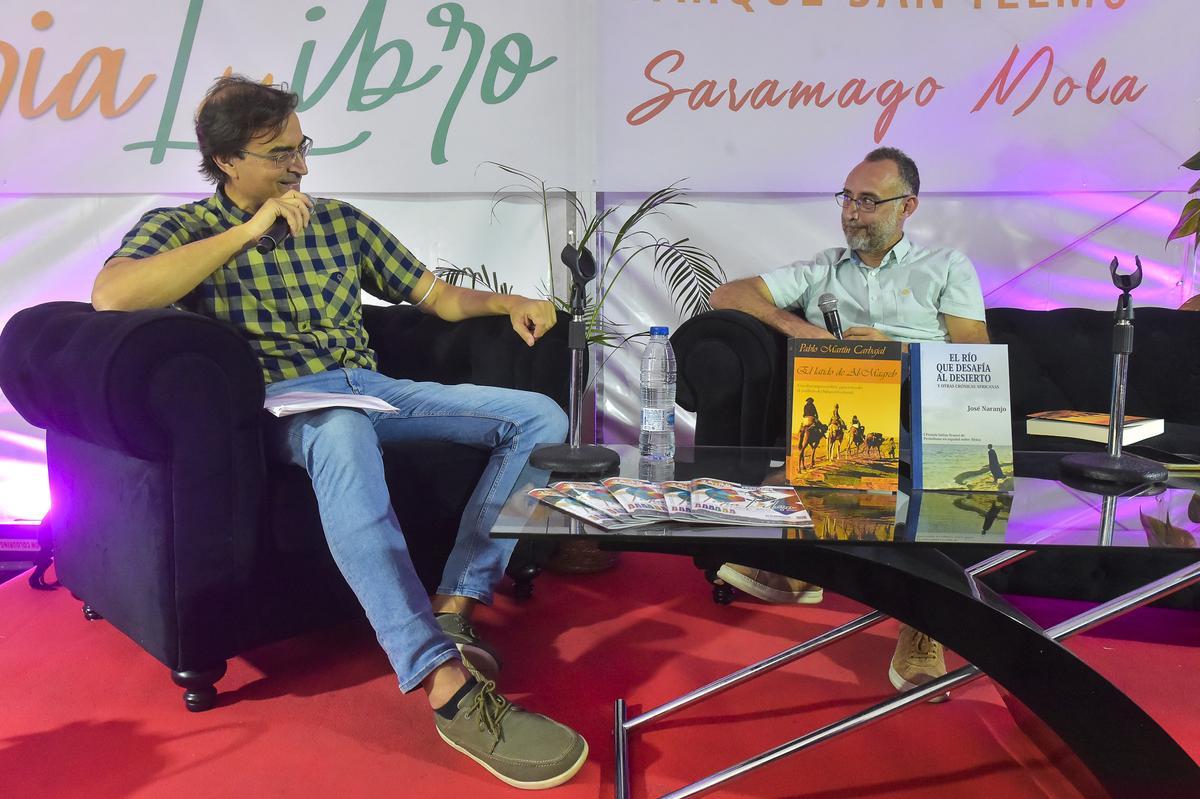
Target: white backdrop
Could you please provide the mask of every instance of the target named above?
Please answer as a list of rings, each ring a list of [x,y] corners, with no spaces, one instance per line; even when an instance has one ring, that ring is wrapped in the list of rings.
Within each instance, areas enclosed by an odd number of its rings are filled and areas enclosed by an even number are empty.
[[[612,191],[649,190],[686,174],[697,189],[709,191],[832,191],[839,187],[848,163],[881,142],[921,150],[928,184],[944,191],[1089,191],[1161,188],[1175,178],[1174,167],[1196,150],[1195,53],[1192,25],[1198,9],[1192,0],[1123,1],[1061,0],[814,0],[681,3],[646,1],[604,4],[600,102],[601,156],[600,187]]]
[[[209,190],[196,173],[190,115],[208,83],[226,69],[294,84],[301,92],[303,128],[318,142],[305,190],[347,198],[379,218],[430,265],[488,266],[524,293],[537,293],[548,270],[542,210],[527,199],[493,208],[493,192],[510,182],[485,161],[506,162],[578,192],[589,205],[635,204],[641,193],[686,177],[697,206],[654,220],[652,229],[674,238],[688,236],[714,253],[733,278],[750,275],[838,243],[837,209],[830,199],[851,166],[878,142],[909,150],[922,167],[922,204],[910,227],[914,239],[962,248],[978,266],[989,305],[1112,307],[1106,261],[1139,253],[1148,270],[1137,304],[1174,306],[1194,292],[1192,259],[1183,246],[1163,247],[1192,176],[1176,167],[1200,147],[1200,106],[1193,78],[1200,63],[1190,39],[1195,0],[1069,0],[1063,9],[1026,0],[804,0],[458,0],[355,0],[327,5],[225,0],[126,0],[118,5],[61,0],[8,0],[0,6],[0,325],[19,308],[50,299],[86,300],[95,271],[143,209],[186,201]],[[0,400],[0,515],[36,515],[45,503],[41,437]],[[597,382],[598,432],[606,441],[632,440],[638,347],[631,344],[610,360]],[[628,269],[609,303],[609,315],[633,329],[680,321],[646,264]],[[1006,79],[1013,94],[1001,105],[995,92],[973,113],[1015,49],[1019,53]],[[549,225],[553,253],[562,247],[569,221],[563,202],[555,202]],[[928,77],[942,86],[921,104],[912,90]],[[753,108],[789,93],[799,80],[801,102]],[[1069,78],[1080,84],[1060,106],[1052,93]],[[657,113],[637,107],[679,88]],[[1101,58],[1106,68],[1088,97],[1087,81]],[[1027,108],[1015,114],[1045,73],[1047,82]],[[1042,55],[1023,79],[1019,70],[1040,51]]]

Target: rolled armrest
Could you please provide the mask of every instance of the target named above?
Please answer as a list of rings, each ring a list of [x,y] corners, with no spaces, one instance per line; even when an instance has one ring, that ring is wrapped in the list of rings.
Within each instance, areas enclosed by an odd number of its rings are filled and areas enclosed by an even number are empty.
[[[515,333],[507,316],[480,317],[451,323],[423,313],[411,306],[364,306],[364,318],[370,345],[379,354],[379,371],[393,377],[450,384],[468,383],[534,391],[545,394],[566,408],[571,356],[567,348],[568,316],[560,311],[557,324],[531,348]]]
[[[151,460],[160,460],[171,456],[171,439],[181,426],[178,416],[205,407],[205,402],[223,405],[221,415],[231,425],[258,425],[264,393],[261,370],[249,344],[227,325],[192,313],[168,309],[127,312],[97,312],[87,303],[52,302],[19,311],[0,333],[0,388],[13,406],[29,423]]]
[[[677,360],[678,376],[677,401],[681,407],[696,412],[695,444],[700,445],[753,446],[773,446],[783,441],[785,393],[783,372],[787,338],[747,314],[731,310],[716,310],[701,314],[683,323],[671,338]]]

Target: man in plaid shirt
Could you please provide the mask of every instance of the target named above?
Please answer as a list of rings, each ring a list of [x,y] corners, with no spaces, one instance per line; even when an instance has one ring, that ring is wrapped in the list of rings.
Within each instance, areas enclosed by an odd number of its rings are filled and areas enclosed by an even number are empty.
[[[498,656],[473,631],[468,619],[477,602],[488,602],[512,551],[512,542],[493,541],[488,534],[502,504],[520,483],[547,476],[528,467],[529,452],[539,443],[564,441],[568,423],[560,408],[543,394],[469,385],[443,386],[381,376],[361,322],[360,290],[394,302],[407,301],[449,322],[484,315],[509,315],[516,334],[531,346],[557,321],[552,303],[517,296],[474,291],[441,282],[386,230],[359,209],[335,200],[311,198],[299,191],[312,141],[302,133],[293,92],[233,76],[219,79],[209,90],[195,118],[203,172],[218,188],[210,199],[146,213],[96,277],[91,299],[98,310],[131,310],[174,305],[233,324],[245,335],[260,359],[269,396],[300,390],[371,395],[390,402],[400,413],[378,413],[340,407],[283,417],[269,429],[268,444],[279,458],[307,468],[318,499],[325,534],[337,564],[364,607],[404,691],[424,688],[441,738],[512,786],[545,789],[569,780],[587,759],[587,744],[578,733],[546,717],[514,706],[494,690]],[[380,443],[422,439],[452,441],[493,449],[491,459],[467,506],[437,594],[426,596],[409,557],[384,478]],[[280,219],[292,234],[271,253],[259,254],[253,246]]]

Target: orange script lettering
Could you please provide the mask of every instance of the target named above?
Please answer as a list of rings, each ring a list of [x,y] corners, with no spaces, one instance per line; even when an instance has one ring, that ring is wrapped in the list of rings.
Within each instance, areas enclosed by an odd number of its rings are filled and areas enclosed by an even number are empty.
[[[984,94],[972,109],[972,113],[979,111],[994,97],[995,105],[1004,105],[1040,61],[1044,61],[1040,78],[1021,105],[1012,112],[1013,117],[1019,115],[1037,100],[1048,82],[1054,66],[1054,50],[1049,46],[1043,46],[1028,60],[1015,77],[1010,77],[1019,55],[1019,46],[1015,45],[1008,59]],[[1059,106],[1063,106],[1071,100],[1078,89],[1085,89],[1084,94],[1088,101],[1097,105],[1107,102],[1112,105],[1137,102],[1148,86],[1140,83],[1137,75],[1124,75],[1110,86],[1103,85],[1108,61],[1103,57],[1097,60],[1090,73],[1085,87],[1069,75],[1060,79],[1052,92],[1052,101]]]
[[[100,46],[93,48],[82,54],[71,71],[63,75],[42,101],[38,102],[35,93],[45,52],[44,48],[38,47],[30,50],[21,82],[19,96],[19,112],[26,120],[44,115],[53,106],[59,119],[68,120],[79,116],[98,100],[101,115],[110,118],[122,115],[139,101],[156,79],[156,74],[145,75],[124,101],[117,102],[117,86],[126,50]],[[12,44],[0,40],[0,63],[4,64],[0,76],[0,111],[2,111],[20,72],[20,55]],[[39,11],[30,19],[34,30],[45,31],[54,23],[54,17],[47,11]],[[82,97],[75,101],[82,80],[94,61],[98,64],[98,73]]]
[[[679,70],[685,62],[685,55],[679,50],[667,50],[652,59],[644,69],[644,77],[663,91],[629,110],[625,120],[632,126],[645,124],[667,109],[676,98],[686,97],[686,106],[693,111],[725,105],[730,111],[737,112],[747,107],[756,110],[783,105],[792,110],[798,106],[825,108],[832,103],[843,109],[865,105],[873,101],[882,107],[874,129],[875,143],[882,141],[902,104],[911,96],[916,106],[925,107],[942,87],[932,76],[924,77],[914,89],[895,79],[887,79],[875,87],[863,78],[852,78],[838,87],[829,88],[823,80],[812,84],[797,80],[788,87],[775,79],[763,79],[749,89],[739,89],[737,78],[729,78],[724,84],[712,79],[702,79],[691,85],[677,87],[663,77]]]

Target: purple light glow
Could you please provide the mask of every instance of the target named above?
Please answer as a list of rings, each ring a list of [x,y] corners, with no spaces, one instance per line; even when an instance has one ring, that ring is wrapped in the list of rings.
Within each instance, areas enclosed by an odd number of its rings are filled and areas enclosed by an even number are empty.
[[[1120,218],[1122,225],[1132,225],[1140,230],[1160,235],[1164,239],[1178,220],[1178,211],[1168,203],[1161,204],[1157,203],[1160,192],[1140,201],[1128,195],[1095,192],[1054,195],[1057,205],[1090,213],[1099,218],[1114,220]]]
[[[0,458],[0,518],[41,520],[49,510],[51,503],[46,468],[44,464]]]
[[[24,422],[0,395],[0,519],[42,519],[51,506],[45,457],[46,447],[42,432]]]
[[[39,454],[44,458],[46,450],[45,439],[34,436],[11,431],[0,430],[0,443],[6,443]]]

